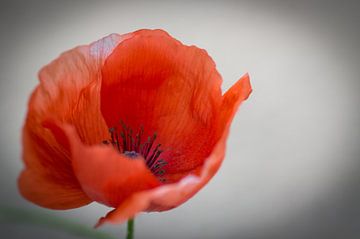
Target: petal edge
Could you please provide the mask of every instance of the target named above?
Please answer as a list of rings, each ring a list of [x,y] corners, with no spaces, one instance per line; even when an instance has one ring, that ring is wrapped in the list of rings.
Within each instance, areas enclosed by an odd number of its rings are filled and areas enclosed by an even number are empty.
[[[211,154],[206,160],[201,172],[201,176],[189,175],[179,181],[179,182],[167,185],[161,186],[152,190],[137,193],[123,203],[117,208],[110,212],[104,217],[100,218],[95,227],[99,227],[105,223],[123,223],[129,218],[133,217],[141,211],[165,211],[177,207],[188,200],[204,186],[208,183],[208,182],[215,174],[219,168],[225,155],[226,140],[228,136],[231,122],[238,108],[242,101],[246,100],[252,91],[248,74],[246,74],[225,93],[223,97],[223,119],[226,120],[223,133],[220,139],[216,144]]]

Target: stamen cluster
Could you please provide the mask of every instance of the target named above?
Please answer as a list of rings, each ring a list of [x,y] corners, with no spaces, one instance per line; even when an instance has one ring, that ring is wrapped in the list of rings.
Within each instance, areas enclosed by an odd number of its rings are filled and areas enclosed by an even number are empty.
[[[135,135],[131,128],[126,125],[123,121],[120,121],[120,127],[113,127],[109,128],[109,131],[111,139],[102,141],[105,144],[110,144],[114,146],[119,152],[124,154],[130,158],[136,158],[140,154],[144,159],[147,166],[155,176],[160,177],[164,175],[166,171],[162,168],[168,163],[163,159],[159,156],[164,152],[160,148],[162,144],[155,144],[157,136],[156,132],[150,137],[149,135],[146,141],[142,143],[142,138],[144,131],[143,125],[142,127],[141,125]],[[160,178],[161,182],[165,179]]]

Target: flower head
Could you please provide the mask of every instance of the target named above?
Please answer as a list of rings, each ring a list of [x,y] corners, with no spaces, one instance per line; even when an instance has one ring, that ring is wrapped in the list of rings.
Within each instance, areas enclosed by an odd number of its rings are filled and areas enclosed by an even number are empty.
[[[123,35],[113,34],[90,45],[78,47],[64,53],[60,57],[43,68],[39,74],[40,83],[34,91],[29,101],[28,111],[23,131],[23,159],[26,165],[19,178],[19,190],[25,198],[41,206],[54,209],[67,209],[80,207],[94,201],[116,208],[98,222],[98,226],[104,222],[120,223],[142,211],[162,211],[174,208],[185,202],[195,194],[214,176],[224,157],[225,145],[232,119],[240,103],[247,98],[251,91],[248,74],[244,76],[222,96],[220,87],[222,80],[212,60],[205,51],[194,46],[185,46],[162,30],[141,30]]]

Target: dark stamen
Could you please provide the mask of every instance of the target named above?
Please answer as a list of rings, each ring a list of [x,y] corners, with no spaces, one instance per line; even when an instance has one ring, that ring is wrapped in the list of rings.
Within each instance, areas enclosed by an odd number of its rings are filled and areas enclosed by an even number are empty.
[[[161,176],[166,173],[163,167],[168,163],[163,159],[158,159],[164,150],[160,150],[161,144],[158,144],[154,147],[157,136],[156,131],[152,136],[148,136],[146,141],[142,144],[142,136],[144,132],[144,128],[145,127],[141,126],[136,133],[121,120],[119,128],[115,127],[109,128],[110,140],[105,140],[101,143],[108,145],[111,144],[121,153],[125,155],[130,158],[135,158],[141,155],[144,159],[147,166],[152,172],[156,176]],[[163,178],[158,179],[163,182],[166,180]],[[122,145],[120,142],[120,137],[122,141]]]
[[[111,137],[111,142],[114,143],[115,142],[114,133],[116,129],[113,127],[109,129],[109,130]]]
[[[119,152],[121,151],[120,146],[119,138],[118,135],[117,131],[115,135],[116,141],[116,145]]]
[[[149,145],[144,156],[146,158],[147,158],[150,151],[153,145],[154,141],[155,141],[157,136],[156,132],[155,132],[151,139],[149,143]]]
[[[152,154],[148,159],[148,164],[149,168],[151,168],[153,164],[161,153],[163,151],[157,149],[162,145],[160,144],[158,144],[154,150]]]

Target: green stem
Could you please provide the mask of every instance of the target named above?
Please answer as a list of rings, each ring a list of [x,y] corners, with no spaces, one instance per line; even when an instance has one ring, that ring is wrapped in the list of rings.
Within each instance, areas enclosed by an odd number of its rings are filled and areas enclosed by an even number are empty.
[[[69,221],[70,220],[51,216],[50,215],[32,210],[28,210],[11,207],[0,205],[0,224],[5,223],[23,224],[27,224],[46,227],[65,232],[84,238],[99,239],[113,239],[115,238],[107,234],[79,224]]]
[[[134,218],[132,218],[128,220],[127,227],[127,239],[133,239],[134,237]]]

